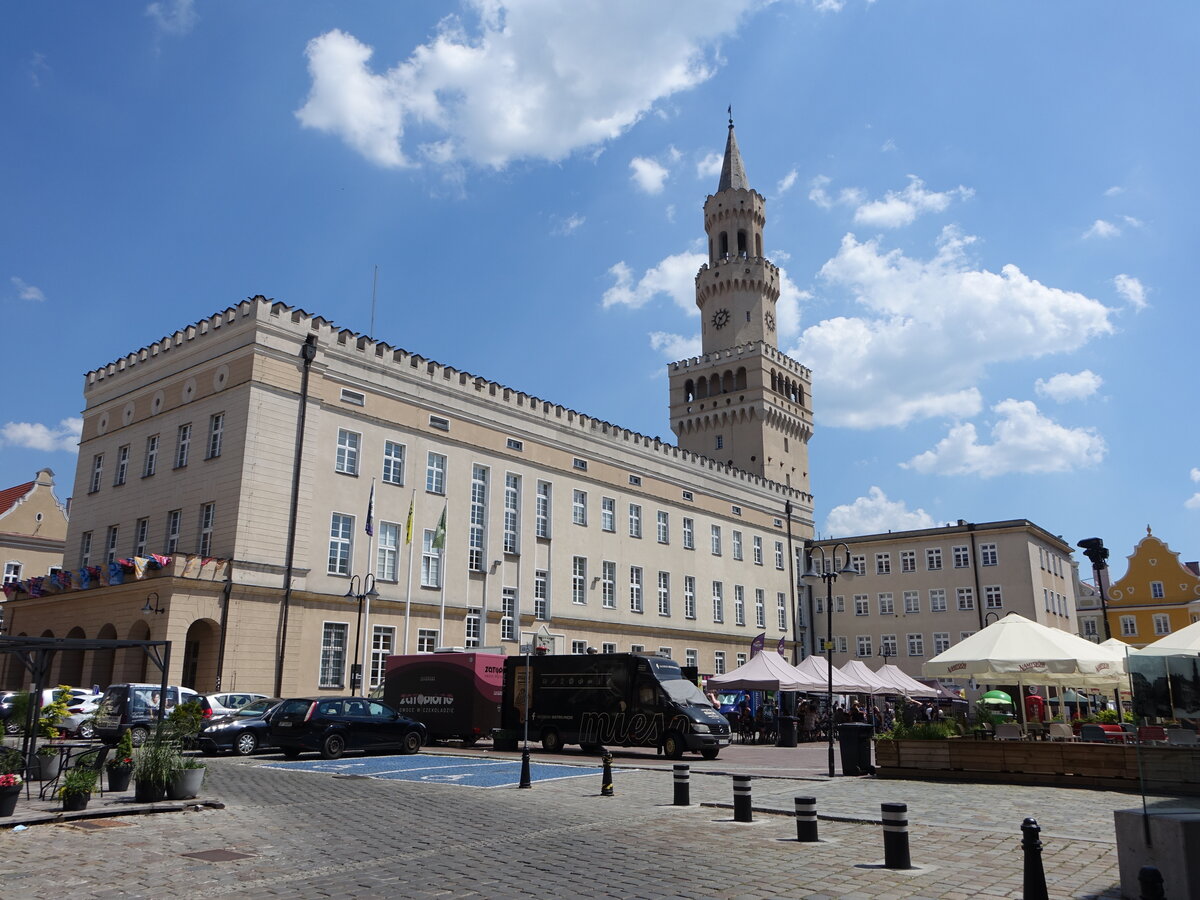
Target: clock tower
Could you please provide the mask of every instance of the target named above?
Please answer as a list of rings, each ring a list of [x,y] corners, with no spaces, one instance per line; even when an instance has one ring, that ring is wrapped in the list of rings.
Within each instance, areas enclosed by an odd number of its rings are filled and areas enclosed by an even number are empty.
[[[780,270],[763,255],[763,232],[766,221],[764,197],[749,186],[731,118],[718,190],[704,201],[704,220],[709,257],[696,276],[696,301],[701,317],[702,356],[669,364],[671,425],[680,447],[805,492],[809,490],[807,444],[812,432],[810,371],[778,350],[776,305],[780,292]]]

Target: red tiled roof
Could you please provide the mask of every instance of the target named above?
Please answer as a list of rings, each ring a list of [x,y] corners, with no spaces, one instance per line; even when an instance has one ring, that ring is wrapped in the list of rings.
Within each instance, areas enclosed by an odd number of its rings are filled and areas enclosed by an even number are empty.
[[[35,485],[36,481],[31,481],[4,490],[0,490],[0,515],[4,514],[11,508],[21,499],[32,490]]]

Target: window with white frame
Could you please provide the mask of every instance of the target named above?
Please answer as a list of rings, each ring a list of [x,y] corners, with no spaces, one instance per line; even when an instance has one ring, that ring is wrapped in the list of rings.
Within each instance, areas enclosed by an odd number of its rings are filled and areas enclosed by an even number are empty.
[[[1003,605],[1001,585],[991,585],[984,588],[985,600],[985,608],[990,609],[1001,609]]]
[[[441,495],[445,495],[446,465],[447,460],[445,455],[429,452],[427,456],[426,485],[426,492]]]
[[[835,652],[844,654],[848,652],[848,638],[845,636],[834,636]]]
[[[682,517],[682,545],[684,549],[695,550],[694,519],[687,517]]]
[[[759,566],[763,565],[763,542],[761,536],[752,536],[752,562]]]
[[[466,613],[464,627],[464,646],[468,648],[477,648],[481,646],[482,628],[481,609],[477,608],[469,608]]]
[[[501,604],[500,633],[501,640],[511,641],[516,639],[517,588],[513,587],[502,587]]]
[[[397,582],[398,578],[398,566],[400,526],[396,523],[380,522],[376,534],[377,550],[375,576],[379,581]]]
[[[573,556],[572,561],[572,585],[571,589],[572,603],[578,605],[586,604],[586,591],[587,561],[585,556]]]
[[[209,557],[213,555],[212,545],[215,523],[215,503],[210,502],[202,505],[200,513],[198,552],[201,557]]]
[[[934,651],[935,655],[942,653],[950,648],[950,642],[949,633],[941,632],[934,632],[932,636]]]
[[[435,545],[436,529],[424,529],[422,535],[421,587],[440,588],[441,584],[441,558],[439,549]]]
[[[543,481],[538,481],[536,487],[535,516],[535,535],[539,538],[548,539],[551,535],[551,486],[549,482]]]
[[[998,552],[996,543],[984,543],[979,546],[980,562],[981,566],[994,566],[998,564]]]
[[[608,609],[616,609],[615,591],[616,575],[616,563],[612,561],[603,561],[601,581],[602,593],[602,607]]]
[[[658,611],[660,616],[671,616],[670,588],[670,573],[665,571],[658,571]]]
[[[5,585],[14,585],[21,580],[22,566],[21,562],[11,561],[5,564],[2,583]]]
[[[319,688],[342,688],[344,684],[348,630],[349,626],[345,623],[325,622],[323,628],[319,674]]]
[[[946,589],[930,589],[929,593],[930,607],[931,612],[942,612],[947,610],[947,598]]]
[[[919,633],[908,633],[907,640],[908,656],[912,657],[919,657],[924,655],[923,634]]]
[[[780,631],[786,631],[788,626],[787,617],[787,597],[785,592],[777,592],[777,626]]]
[[[975,608],[975,604],[973,588],[969,587],[960,587],[956,589],[957,609],[961,611],[972,610]]]
[[[904,608],[905,614],[914,614],[920,612],[920,591],[904,591],[903,596]]]
[[[167,522],[165,542],[165,552],[169,554],[177,553],[180,541],[181,519],[182,510],[176,509],[167,512]]]
[[[916,552],[913,550],[900,550],[901,573],[911,573],[916,571],[917,564],[916,559]]]
[[[382,480],[386,484],[400,485],[404,483],[406,448],[404,444],[386,440],[384,444],[383,457]]]
[[[747,653],[737,653],[735,659],[736,665],[739,667],[743,665],[747,662]]]
[[[211,415],[210,417],[207,452],[205,457],[209,459],[220,457],[222,449],[224,424],[224,412]]]
[[[617,644],[614,642],[603,642],[601,645],[601,652],[605,654],[613,654],[617,652]]]
[[[856,656],[860,658],[869,657],[873,656],[872,645],[872,637],[868,635],[860,635],[856,637]]]
[[[571,645],[571,653],[574,655],[585,655],[588,648],[587,642],[582,640],[572,640]]]
[[[174,468],[180,468],[187,466],[190,452],[190,444],[192,427],[190,423],[186,423],[179,426],[177,430],[177,442]]]
[[[865,616],[869,615],[869,595],[863,594],[858,594],[853,597],[854,608],[856,616]]]
[[[92,538],[93,532],[87,531],[82,533],[80,544],[80,560],[82,566],[89,566],[91,561],[91,556]],[[167,552],[173,552],[168,550]]]
[[[1119,617],[1121,634],[1124,637],[1137,636],[1136,618],[1132,615],[1123,615]]]
[[[960,634],[960,642],[972,636],[976,632],[970,631],[961,631]]]
[[[1171,633],[1169,614],[1154,614],[1153,617],[1154,632],[1156,636],[1166,635]]]
[[[850,563],[852,570],[858,575],[866,575],[866,559],[865,555],[858,554],[860,555],[852,555]]]
[[[1090,639],[1098,637],[1098,626],[1097,621],[1093,618],[1081,618],[1082,632],[1084,637]]]
[[[371,687],[376,687],[383,684],[386,671],[386,665],[388,657],[395,653],[395,627],[374,625],[372,629],[372,642],[369,677]]]
[[[685,648],[685,665],[694,668],[698,666],[698,650],[693,648]]]
[[[437,629],[425,628],[419,628],[417,634],[417,653],[432,653],[437,649],[439,642],[439,635]]]
[[[108,527],[107,532],[105,561],[110,564],[116,561],[117,557],[117,548],[119,536],[119,526],[114,525]]]
[[[127,480],[128,474],[129,453],[130,449],[129,445],[121,445],[117,451],[116,464],[114,478],[114,486],[119,486],[125,484]]]
[[[577,490],[573,490],[572,503],[572,521],[574,525],[587,526],[587,491]]]
[[[103,467],[103,454],[96,454],[93,458],[89,488],[89,493],[94,493],[99,491],[102,483]]]
[[[954,546],[952,549],[953,562],[954,568],[970,568],[970,555],[968,546]]]
[[[672,659],[672,648],[668,647],[658,647],[658,656],[668,659]]]
[[[735,625],[742,626],[746,625],[745,612],[745,591],[744,586],[739,584],[734,586],[734,619]]]
[[[1049,612],[1053,612],[1054,610],[1053,602],[1050,590],[1047,588],[1043,588],[1044,607],[1044,611]]]
[[[143,477],[148,477],[153,476],[156,472],[158,455],[160,440],[160,436],[157,434],[147,437],[146,441],[143,470]]]
[[[724,622],[724,609],[723,586],[722,582],[718,581],[712,582],[712,600],[713,622],[718,624]]]
[[[765,590],[756,587],[754,604],[755,608],[755,618],[756,626],[760,628],[765,628]]]
[[[880,654],[886,658],[890,657],[894,657],[898,655],[897,648],[897,636],[893,634],[880,635]]]
[[[629,536],[633,538],[642,538],[642,509],[640,505],[636,504],[629,504],[628,509],[628,520]]]
[[[783,570],[784,566],[784,547],[783,542],[777,540],[774,545],[775,568],[778,570]]]
[[[1150,591],[1152,599],[1163,599],[1165,595],[1163,582],[1159,581],[1150,581]]]
[[[844,597],[841,595],[834,595],[833,606],[834,611],[840,613],[845,612],[845,606]]]
[[[891,573],[891,564],[890,553],[875,553],[876,574],[881,575],[886,575]]]
[[[601,527],[604,532],[615,532],[615,498],[602,497],[601,506]]]
[[[661,544],[669,544],[669,512],[660,509],[656,514],[657,541]]]
[[[521,476],[513,473],[506,473],[505,478],[504,510],[503,519],[503,551],[508,554],[519,554],[520,500]]]
[[[712,555],[720,556],[722,552],[722,544],[721,527],[715,524],[711,526],[711,551]]]
[[[725,673],[726,669],[726,657],[724,651],[714,651],[714,674],[720,675]]]
[[[345,429],[338,429],[335,463],[335,472],[351,475],[358,475],[358,470],[361,439],[361,434]]]
[[[135,535],[133,555],[136,557],[143,557],[147,556],[149,522],[149,518],[141,518],[137,520],[135,527]]]
[[[489,468],[473,463],[470,496],[468,538],[468,569],[475,571],[483,571],[485,567],[487,514]]]
[[[742,532],[733,529],[731,538],[732,552],[733,559],[739,561],[743,559],[743,545]]]
[[[533,606],[534,618],[540,620],[549,620],[549,614],[548,572],[544,570],[535,570],[534,577],[534,585]]]
[[[631,611],[639,614],[643,612],[643,571],[641,567],[635,566],[630,567],[629,587],[630,609]]]
[[[685,619],[693,620],[697,618],[696,605],[696,582],[694,576],[684,576],[684,615]]]
[[[937,571],[942,569],[942,552],[940,548],[926,548],[926,562],[927,570],[932,571]]]
[[[579,458],[573,458],[572,465],[575,470],[584,471],[588,471],[588,463],[586,460]]]
[[[877,597],[879,613],[881,615],[894,615],[894,600],[892,592],[880,592]]]
[[[349,575],[352,555],[354,516],[338,513],[333,513],[331,519],[329,549],[327,573],[338,575]]]

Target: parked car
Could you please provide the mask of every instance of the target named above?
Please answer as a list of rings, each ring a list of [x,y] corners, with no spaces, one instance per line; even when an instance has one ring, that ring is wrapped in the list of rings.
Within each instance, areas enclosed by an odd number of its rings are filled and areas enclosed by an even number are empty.
[[[262,748],[274,746],[269,730],[269,715],[281,702],[280,698],[263,697],[252,701],[238,709],[222,715],[215,715],[204,722],[198,737],[199,749],[206,755],[213,755],[225,751],[230,751],[238,755],[247,756]]]
[[[24,725],[13,717],[15,700],[19,692],[11,691],[5,691],[0,696],[0,718],[3,722],[4,734],[18,734]]]
[[[324,759],[338,759],[346,750],[380,751],[391,750],[409,754],[418,752],[426,740],[426,728],[422,723],[402,715],[383,703],[363,697],[338,697],[334,698],[300,698],[284,700],[270,717],[269,733],[273,742],[283,750],[283,755],[289,759],[297,758],[303,751],[317,751]]]
[[[223,716],[235,712],[255,700],[264,699],[268,696],[260,693],[238,692],[218,693],[202,695],[198,699],[205,719]]]
[[[105,744],[115,745],[124,731],[130,731],[134,745],[139,746],[148,738],[155,724],[159,706],[168,714],[178,703],[196,700],[198,693],[191,689],[175,686],[168,686],[166,698],[160,698],[161,685],[144,683],[111,685],[105,693],[95,714],[95,732]]]

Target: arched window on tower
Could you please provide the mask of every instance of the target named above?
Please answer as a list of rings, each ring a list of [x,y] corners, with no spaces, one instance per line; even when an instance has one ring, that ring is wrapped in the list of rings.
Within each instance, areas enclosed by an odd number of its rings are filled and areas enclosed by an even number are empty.
[[[723,373],[722,384],[722,390],[727,393],[734,391],[734,384],[733,373],[728,370]]]
[[[711,237],[708,242],[708,246],[709,258],[710,265],[714,263],[715,259],[713,251],[713,242]]]
[[[777,373],[773,369],[771,372],[771,379],[770,386],[772,391],[778,391],[777,383],[778,379]]]
[[[707,380],[705,377],[701,377],[697,380],[696,387],[696,393],[695,395],[697,399],[702,399],[708,397]]]
[[[748,253],[748,247],[747,234],[744,229],[739,229],[737,233],[737,252],[740,257],[745,257]]]
[[[745,390],[747,386],[747,371],[745,367],[741,367],[736,371],[735,382],[735,387],[739,390]]]
[[[801,385],[797,384],[795,392],[796,394],[796,401],[794,401],[800,405],[803,405],[805,401],[804,396],[804,391]]]
[[[756,233],[755,238],[755,255],[760,258],[763,256],[762,247],[762,237],[761,233]]]
[[[684,402],[692,402],[695,398],[695,385],[692,379],[685,380],[684,389]]]
[[[729,240],[727,232],[722,231],[719,236],[719,251],[721,258],[727,258],[729,254]]]

